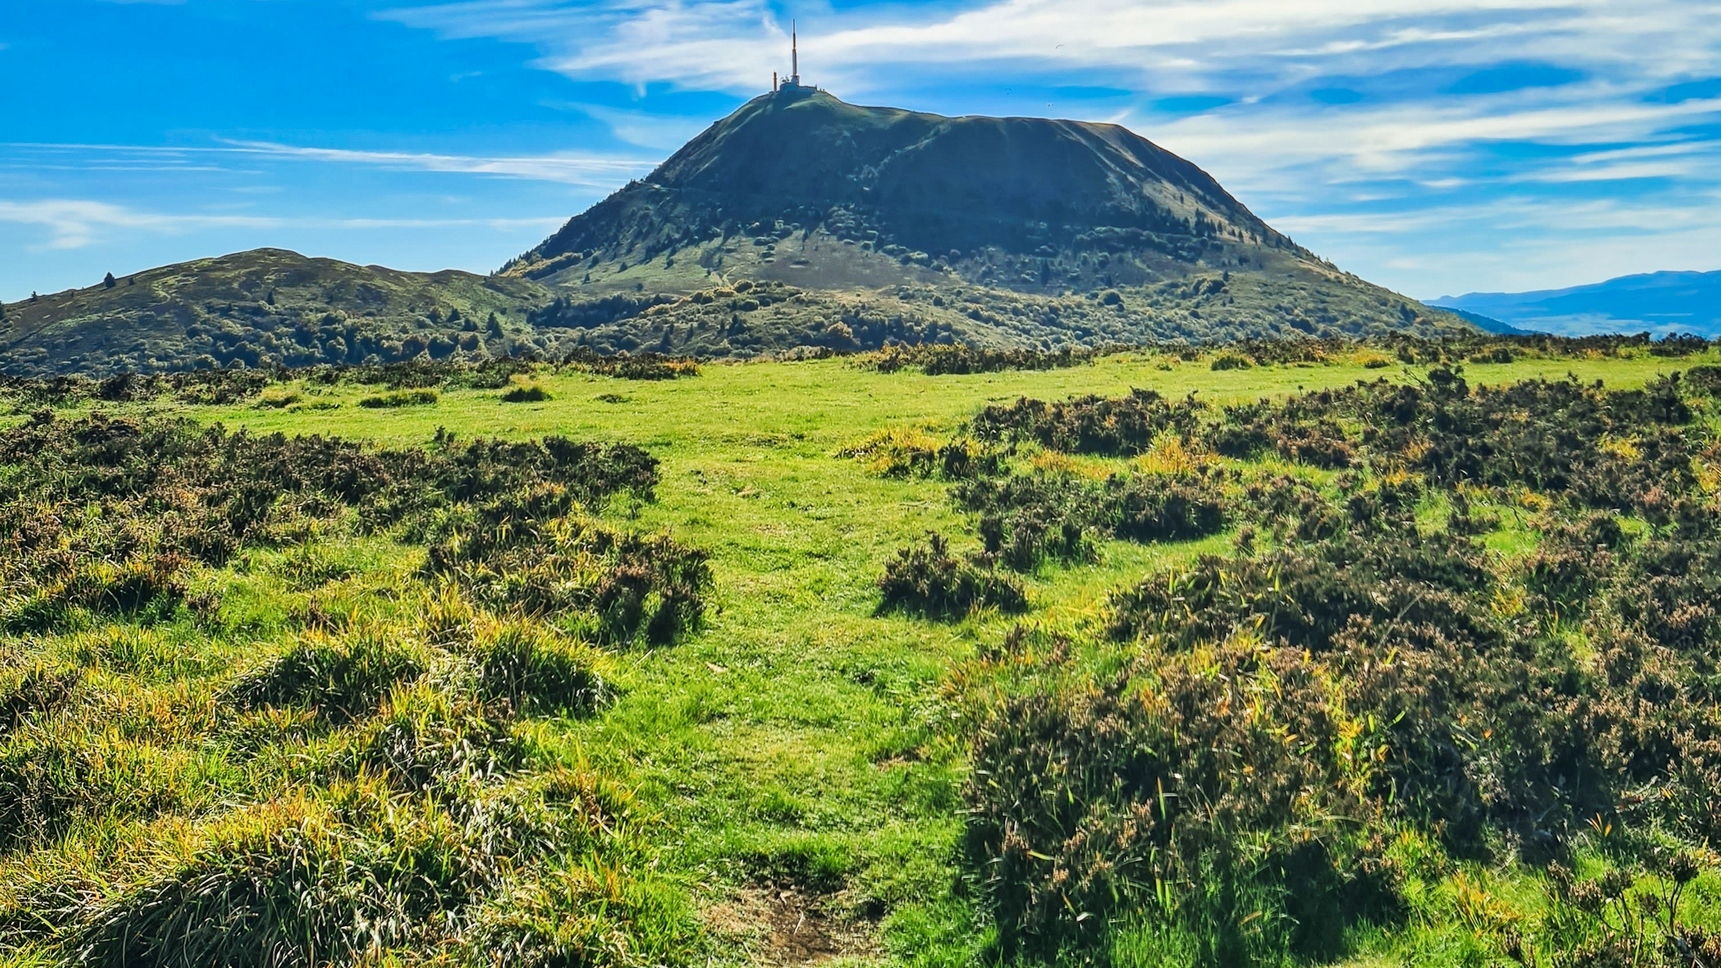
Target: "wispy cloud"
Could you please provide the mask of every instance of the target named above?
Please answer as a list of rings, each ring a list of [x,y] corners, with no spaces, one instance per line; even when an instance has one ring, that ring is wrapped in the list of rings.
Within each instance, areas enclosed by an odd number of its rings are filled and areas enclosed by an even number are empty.
[[[177,235],[213,229],[289,229],[368,230],[412,228],[439,229],[463,227],[481,227],[505,231],[523,228],[551,231],[562,222],[557,218],[509,219],[458,219],[300,218],[214,213],[160,213],[95,200],[75,199],[49,199],[25,201],[0,200],[0,222],[38,227],[46,233],[45,247],[53,249],[78,249],[103,241],[116,234],[140,234]]]
[[[575,111],[584,114],[605,125],[617,139],[632,145],[668,152],[678,148],[712,123],[712,118],[663,114],[640,110],[626,110],[597,104],[564,102],[545,105],[559,109]]]
[[[541,155],[490,157],[422,153],[354,150],[295,146],[262,142],[231,142],[231,151],[296,160],[374,166],[397,170],[471,174],[531,179],[592,187],[614,186],[622,179],[651,170],[655,162],[644,159],[565,153]]]
[[[104,144],[46,143],[0,143],[0,149],[60,156],[59,165],[86,170],[223,170],[218,166],[207,164],[207,160],[255,158],[374,167],[392,170],[467,174],[526,179],[597,188],[613,187],[626,179],[649,171],[656,162],[648,158],[570,152],[538,155],[480,156],[413,152],[356,150],[245,141],[224,141],[218,146],[169,147]],[[32,169],[56,168],[56,163],[33,156],[27,163]]]
[[[1624,65],[1634,72],[1671,77],[1712,63],[1718,26],[1702,4],[1667,0],[1313,0],[1291,4],[1276,0],[1001,0],[944,14],[935,7],[851,7],[823,15],[803,36],[804,61],[814,76],[852,78],[867,88],[889,87],[900,66],[921,74],[964,63],[1017,61],[1050,71],[1108,71],[1108,80],[1183,80],[1194,86],[1222,81],[1239,71],[1283,84],[1311,74],[1377,68],[1381,52],[1390,52],[1396,66],[1487,65],[1506,59],[1571,59]],[[545,53],[545,65],[572,75],[744,92],[758,90],[761,76],[786,58],[787,25],[764,0],[469,0],[396,9],[379,16],[457,37],[494,37],[537,44]]]
[[[228,215],[167,215],[136,210],[128,207],[91,200],[50,199],[19,202],[0,200],[0,222],[38,226],[48,231],[47,247],[55,249],[73,249],[91,245],[103,231],[122,230],[173,233],[218,227],[255,227],[274,224],[273,219]]]

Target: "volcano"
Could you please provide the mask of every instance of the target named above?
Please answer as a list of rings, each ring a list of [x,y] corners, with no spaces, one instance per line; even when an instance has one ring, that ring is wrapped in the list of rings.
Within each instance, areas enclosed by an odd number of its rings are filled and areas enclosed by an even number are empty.
[[[819,343],[818,333],[780,317],[754,327],[757,345],[738,345],[711,332],[727,308],[722,293],[750,283],[747,305],[784,289],[853,325],[853,316],[913,320],[898,333],[862,326],[880,340],[928,338],[1006,345],[1056,345],[1170,339],[1202,340],[1411,331],[1426,335],[1464,326],[1456,319],[1340,271],[1265,223],[1199,167],[1119,125],[1033,118],[954,117],[850,104],[822,91],[795,87],[755,98],[693,139],[649,175],[609,196],[501,270],[557,289],[567,310],[539,313],[539,322],[590,328],[595,346],[663,341],[665,327],[611,329],[579,304],[593,299],[695,299],[696,311],[658,310],[662,324],[687,314],[680,336],[690,352],[741,354],[786,340]]]

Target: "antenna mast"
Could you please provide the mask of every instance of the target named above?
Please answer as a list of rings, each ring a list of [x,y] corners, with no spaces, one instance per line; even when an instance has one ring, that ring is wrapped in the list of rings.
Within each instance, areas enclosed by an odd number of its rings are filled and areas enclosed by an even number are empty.
[[[798,40],[796,30],[796,21],[792,20],[792,68],[791,83],[799,87],[798,58]]]

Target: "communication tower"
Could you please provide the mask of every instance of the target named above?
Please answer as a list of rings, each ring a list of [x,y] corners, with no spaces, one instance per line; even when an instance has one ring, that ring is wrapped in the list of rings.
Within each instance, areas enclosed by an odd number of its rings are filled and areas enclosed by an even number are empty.
[[[798,31],[796,21],[791,20],[791,71],[787,79],[780,79],[777,73],[773,71],[773,93],[778,96],[798,97],[813,93],[818,89],[801,83],[798,67]]]

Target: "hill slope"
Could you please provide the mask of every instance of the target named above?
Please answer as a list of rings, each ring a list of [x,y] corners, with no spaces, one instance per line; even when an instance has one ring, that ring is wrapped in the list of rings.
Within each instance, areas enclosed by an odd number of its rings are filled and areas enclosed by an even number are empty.
[[[200,366],[389,362],[425,354],[438,358],[506,350],[520,333],[527,311],[550,300],[546,289],[525,279],[489,278],[463,272],[414,273],[314,258],[279,249],[262,249],[149,270],[105,284],[0,306],[0,371],[17,374],[180,370]]]
[[[1463,310],[1492,317],[1519,328],[1573,336],[1609,332],[1693,333],[1711,338],[1721,337],[1721,271],[1705,272],[1661,272],[1620,277],[1600,283],[1557,290],[1510,293],[1472,293],[1430,301],[1431,306]]]

